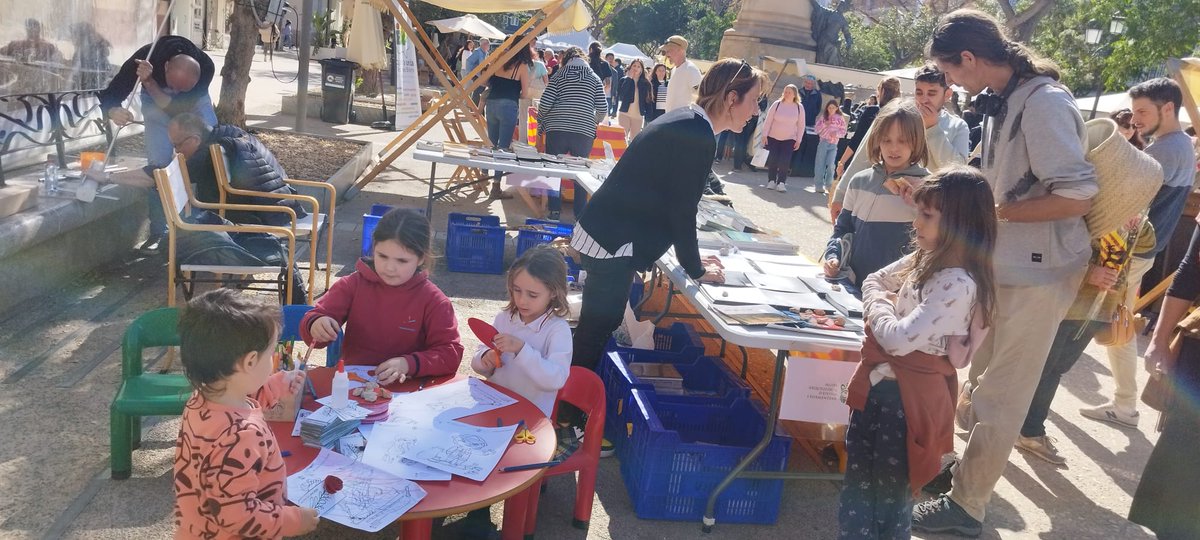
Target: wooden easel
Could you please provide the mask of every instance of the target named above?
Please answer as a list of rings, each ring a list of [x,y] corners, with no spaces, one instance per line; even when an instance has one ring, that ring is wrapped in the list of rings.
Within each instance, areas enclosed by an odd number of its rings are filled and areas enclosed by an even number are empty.
[[[401,132],[381,152],[381,160],[350,188],[350,192],[356,192],[375,179],[378,174],[386,169],[410,147],[433,127],[440,124],[446,127],[448,135],[454,142],[466,142],[465,132],[462,128],[462,118],[471,124],[484,143],[488,143],[486,125],[479,109],[471,99],[470,94],[494,74],[501,70],[505,62],[512,58],[521,47],[528,47],[535,37],[546,30],[552,21],[564,13],[573,0],[563,0],[548,12],[539,11],[494,50],[487,63],[482,63],[465,76],[466,82],[461,81],[440,54],[436,54],[437,48],[424,30],[414,25],[417,19],[406,3],[399,0],[389,0],[388,7],[397,22],[407,34],[416,40],[416,52],[431,66],[434,74],[446,89],[446,93],[435,99],[416,121]],[[480,172],[456,170],[451,182],[462,182],[462,178],[479,180]],[[445,116],[452,111],[457,111],[454,119],[448,121]]]

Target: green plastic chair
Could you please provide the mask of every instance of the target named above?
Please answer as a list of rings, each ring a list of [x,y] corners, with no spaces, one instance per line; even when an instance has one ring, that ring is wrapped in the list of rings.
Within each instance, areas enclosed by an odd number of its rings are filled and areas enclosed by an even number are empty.
[[[144,313],[131,323],[124,335],[122,343],[122,381],[110,408],[110,431],[111,477],[117,480],[127,479],[131,475],[132,463],[132,450],[141,444],[141,416],[180,415],[193,390],[183,374],[144,373],[142,355],[143,349],[153,347],[177,346],[180,342],[178,331],[178,310],[174,308],[163,308]]]

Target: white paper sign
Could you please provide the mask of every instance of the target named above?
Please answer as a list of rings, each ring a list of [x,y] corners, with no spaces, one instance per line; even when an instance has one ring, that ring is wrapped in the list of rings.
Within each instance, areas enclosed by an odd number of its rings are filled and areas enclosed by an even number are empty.
[[[780,419],[819,423],[848,424],[850,409],[845,403],[849,383],[858,364],[854,362],[815,359],[800,357],[789,357],[786,362],[786,372],[780,409]]]

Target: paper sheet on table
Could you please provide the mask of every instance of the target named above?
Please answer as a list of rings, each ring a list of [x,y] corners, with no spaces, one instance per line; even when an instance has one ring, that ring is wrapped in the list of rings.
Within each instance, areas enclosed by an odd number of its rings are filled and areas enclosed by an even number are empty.
[[[495,428],[472,426],[456,422],[443,425],[438,429],[429,432],[426,438],[418,440],[405,457],[414,461],[478,481],[483,481],[490,475],[503,455],[512,439],[516,429],[516,425]],[[381,428],[377,428],[374,434],[378,439]]]
[[[812,308],[826,306],[832,308],[815,293],[806,292],[792,293],[744,287],[726,287],[707,284],[703,284],[702,289],[715,303],[732,304],[744,304],[757,305],[762,304],[775,306]]]
[[[748,273],[744,275],[752,285],[760,289],[796,293],[808,293],[812,292],[807,285],[797,277],[752,273]]]
[[[725,272],[758,272],[743,255],[735,253],[727,255],[720,255],[719,250],[707,249],[700,249],[699,251],[702,258],[712,256],[716,256],[720,261]]]
[[[420,391],[395,396],[389,407],[389,415],[440,420],[451,420],[512,405],[516,400],[493,388],[476,378],[462,380],[437,386]]]
[[[313,412],[305,409],[300,409],[297,414],[297,418],[296,418],[292,433],[292,437],[299,437],[301,432],[301,424],[303,420],[309,416]]]
[[[338,442],[339,453],[356,461],[362,461],[362,454],[367,441],[361,433],[354,432],[349,435],[341,437]]]
[[[819,272],[820,268],[813,266],[801,266],[775,263],[766,261],[761,261],[751,258],[750,263],[752,267],[756,268],[759,273],[778,276],[797,277],[812,273]]]
[[[362,407],[353,399],[349,399],[346,406],[341,408],[336,408],[332,406],[333,400],[333,396],[327,396],[315,401],[323,405],[335,414],[335,415],[343,420],[363,419],[370,415],[370,411]]]
[[[299,506],[315,508],[321,517],[353,528],[369,532],[376,532],[395,521],[423,499],[426,493],[420,486],[412,482],[362,464],[324,448],[309,466],[287,478],[288,499]],[[325,492],[324,481],[330,474],[342,480],[343,488],[335,494]]]
[[[820,423],[846,424],[849,420],[850,409],[845,403],[849,382],[858,364],[854,362],[848,362],[797,357],[789,357],[785,364],[786,368],[785,379],[779,415],[781,419]]]
[[[451,480],[451,473],[410,460],[405,457],[416,448],[418,441],[429,439],[432,428],[431,424],[416,422],[385,422],[376,424],[369,431],[366,448],[362,462],[408,480],[435,481]]]
[[[818,271],[810,274],[800,274],[799,278],[807,286],[815,292],[823,294],[828,294],[838,292],[844,292],[844,288],[840,285],[829,281],[824,278],[822,273]]]
[[[505,183],[510,186],[523,188],[546,189],[554,191],[559,191],[561,187],[561,178],[518,173],[511,173],[506,176]]]
[[[815,267],[816,265],[810,260],[802,256],[796,255],[787,255],[756,252],[747,255],[748,258],[757,262],[764,262],[794,266],[806,266]]]

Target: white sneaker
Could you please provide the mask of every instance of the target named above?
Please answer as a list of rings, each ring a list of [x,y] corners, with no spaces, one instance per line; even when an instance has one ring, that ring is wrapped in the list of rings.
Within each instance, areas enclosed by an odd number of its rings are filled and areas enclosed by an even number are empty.
[[[1111,404],[1099,407],[1079,410],[1082,416],[1096,420],[1112,423],[1124,427],[1133,428],[1137,428],[1140,415],[1136,410],[1132,414],[1123,412]]]
[[[1053,443],[1053,439],[1049,436],[1031,437],[1018,436],[1015,446],[1018,449],[1029,453],[1054,465],[1063,465],[1067,462],[1064,457],[1060,455]]]
[[[776,182],[772,181],[769,181],[765,186],[767,190],[775,190],[776,188]]]
[[[777,191],[782,193],[787,192],[786,184],[782,183],[777,183],[776,187],[776,191]]]

